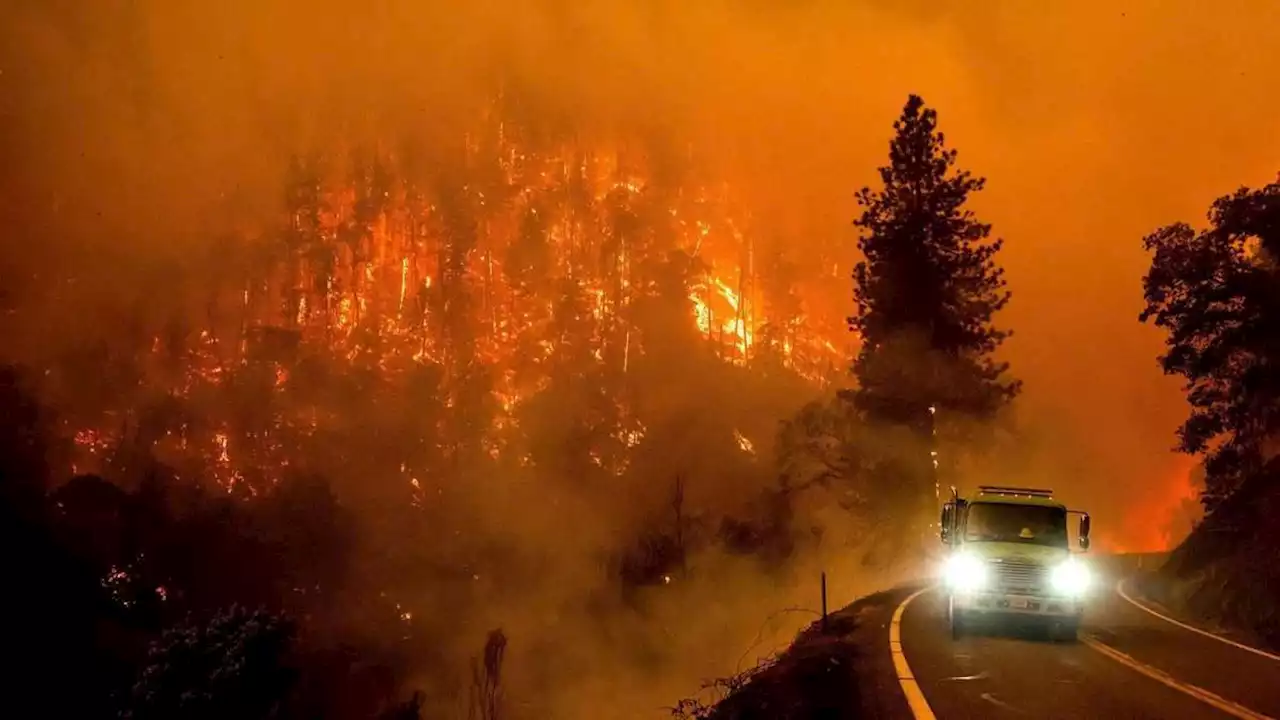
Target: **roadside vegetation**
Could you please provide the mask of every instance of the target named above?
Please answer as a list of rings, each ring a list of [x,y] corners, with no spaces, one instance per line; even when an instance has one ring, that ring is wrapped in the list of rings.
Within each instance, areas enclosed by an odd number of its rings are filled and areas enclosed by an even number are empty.
[[[698,696],[687,698],[670,709],[673,720],[828,720],[867,717],[884,717],[883,708],[897,702],[899,690],[890,658],[880,647],[887,642],[883,625],[905,593],[891,590],[872,594],[829,616],[825,624],[819,621],[805,628],[787,649],[738,674],[706,682]]]
[[[1178,430],[1177,448],[1202,460],[1203,481],[1201,499],[1205,513],[1159,571],[1146,578],[1143,587],[1149,597],[1198,622],[1247,637],[1273,648],[1280,648],[1280,546],[1280,456],[1280,185],[1279,181],[1259,188],[1242,188],[1213,202],[1204,229],[1180,222],[1154,231],[1143,242],[1152,255],[1152,265],[1144,280],[1146,306],[1140,318],[1167,331],[1166,351],[1159,359],[1165,372],[1183,378],[1191,414]]]

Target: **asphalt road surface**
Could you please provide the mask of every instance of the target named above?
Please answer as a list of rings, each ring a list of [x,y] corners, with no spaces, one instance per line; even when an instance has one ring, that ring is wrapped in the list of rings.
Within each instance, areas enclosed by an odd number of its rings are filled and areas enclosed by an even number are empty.
[[[1280,658],[1224,642],[1162,618],[1123,597],[1122,571],[1116,570],[1097,580],[1078,643],[1055,643],[1034,631],[987,631],[953,641],[948,630],[945,596],[935,589],[926,590],[898,606],[896,634],[891,628],[891,650],[901,649],[896,671],[915,720],[1034,718],[1280,718]]]

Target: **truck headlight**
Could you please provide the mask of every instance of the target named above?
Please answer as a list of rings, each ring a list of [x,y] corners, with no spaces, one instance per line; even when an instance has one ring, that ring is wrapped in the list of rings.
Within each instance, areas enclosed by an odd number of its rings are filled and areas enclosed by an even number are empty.
[[[962,552],[953,555],[947,560],[944,570],[944,576],[947,586],[954,590],[971,591],[983,587],[987,581],[987,566],[981,559],[974,555]]]
[[[1088,590],[1091,583],[1091,575],[1087,567],[1082,563],[1074,559],[1069,559],[1054,568],[1051,574],[1051,585],[1056,592],[1069,595],[1082,595]]]

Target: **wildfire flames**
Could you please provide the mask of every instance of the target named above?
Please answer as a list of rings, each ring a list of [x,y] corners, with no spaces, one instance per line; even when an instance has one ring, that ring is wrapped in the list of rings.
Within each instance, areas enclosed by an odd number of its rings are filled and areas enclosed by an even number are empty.
[[[844,374],[843,301],[764,282],[759,245],[727,185],[696,180],[656,183],[643,153],[581,147],[575,143],[534,146],[502,123],[487,117],[467,140],[459,177],[424,183],[414,181],[407,158],[393,153],[340,153],[296,162],[288,180],[288,202],[279,228],[241,239],[222,274],[236,279],[213,289],[201,321],[183,317],[180,330],[156,335],[146,360],[148,379],[164,378],[164,357],[181,356],[183,370],[167,382],[174,396],[191,397],[224,383],[240,368],[266,361],[271,393],[289,393],[296,380],[296,348],[318,348],[348,364],[395,379],[422,367],[438,368],[446,408],[455,409],[475,368],[484,368],[495,410],[484,448],[495,459],[505,451],[505,434],[518,425],[522,403],[547,385],[549,368],[583,352],[594,366],[625,375],[647,342],[641,329],[645,299],[671,297],[670,278],[681,272],[688,324],[724,363],[745,366],[767,355],[818,386]],[[281,437],[325,423],[322,413],[313,410],[309,417],[282,417],[242,438],[224,422],[201,437],[192,425],[153,441],[176,452],[199,451],[217,470],[219,484],[232,489],[249,476],[239,448],[254,445],[258,465],[267,454],[277,470],[288,462],[278,451]],[[94,470],[127,431],[101,426],[74,428],[78,470]],[[636,446],[646,429],[621,406],[611,435],[624,449]],[[626,464],[592,451],[592,461],[620,473]],[[420,489],[413,467],[403,467],[406,482]],[[748,454],[755,450],[740,433],[737,441]]]

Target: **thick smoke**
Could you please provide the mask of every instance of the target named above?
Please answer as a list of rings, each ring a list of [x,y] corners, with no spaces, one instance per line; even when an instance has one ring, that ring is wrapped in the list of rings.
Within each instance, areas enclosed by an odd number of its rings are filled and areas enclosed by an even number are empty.
[[[6,9],[0,40],[1,331],[6,359],[40,362],[96,333],[109,333],[153,303],[147,289],[224,238],[261,232],[278,218],[289,157],[318,148],[410,143],[427,149],[448,146],[498,93],[516,100],[522,118],[592,143],[658,146],[675,155],[695,147],[699,174],[725,179],[761,234],[796,256],[820,315],[839,318],[851,311],[853,189],[873,181],[896,112],[909,91],[934,104],[963,165],[991,179],[976,208],[1007,241],[1004,258],[1014,299],[1003,322],[1016,330],[1006,355],[1027,386],[1017,409],[1020,438],[964,473],[964,478],[1054,486],[1074,505],[1089,508],[1116,548],[1147,544],[1183,464],[1167,452],[1183,409],[1175,384],[1157,373],[1160,337],[1136,324],[1145,259],[1137,241],[1150,228],[1198,213],[1210,199],[1239,184],[1271,180],[1280,151],[1269,79],[1280,69],[1280,10],[1266,0],[1221,6],[1078,2],[1055,5],[783,1],[387,2],[41,2],[17,0]],[[786,579],[763,579],[750,563],[706,558],[696,587],[659,588],[644,621],[581,621],[580,591],[599,582],[601,554],[630,538],[664,508],[675,469],[655,460],[655,486],[603,499],[573,487],[519,487],[463,494],[450,509],[471,534],[522,549],[510,566],[546,568],[537,593],[506,597],[496,585],[442,655],[466,656],[489,627],[506,626],[528,667],[540,653],[566,658],[556,677],[523,679],[569,718],[603,700],[645,709],[682,693],[697,677],[731,671],[769,612],[793,605],[812,607],[817,570],[832,569],[837,599],[848,599],[887,580],[828,550],[803,557]],[[720,515],[738,512],[724,487],[740,481],[744,498],[775,480],[768,447],[740,475],[699,471],[725,485],[690,487],[689,505]],[[809,517],[855,546],[861,540],[819,496]],[[765,428],[800,409],[800,398],[744,412]],[[841,257],[837,270],[803,265],[810,257]],[[774,641],[803,620],[774,627]],[[655,627],[669,634],[651,653]]]

